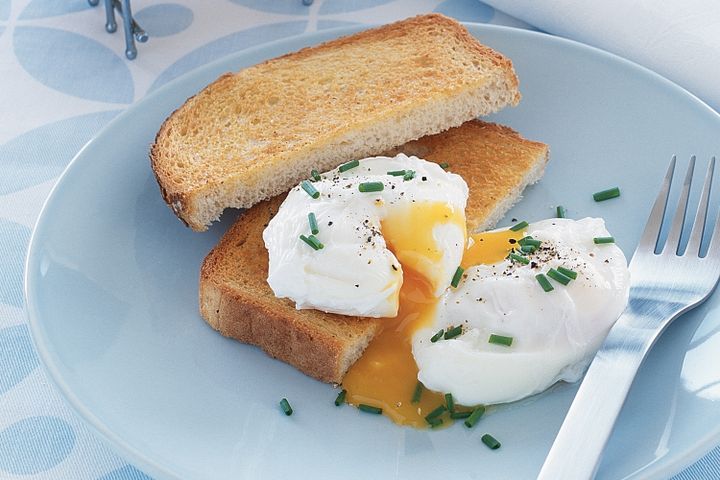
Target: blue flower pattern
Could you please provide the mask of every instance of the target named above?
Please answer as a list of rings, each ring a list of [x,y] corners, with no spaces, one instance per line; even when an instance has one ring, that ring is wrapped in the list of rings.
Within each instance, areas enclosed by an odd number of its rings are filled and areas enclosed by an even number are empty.
[[[24,475],[33,474],[49,470],[57,465],[65,459],[73,449],[76,438],[74,431],[68,423],[58,417],[36,416],[23,419],[0,431],[0,472],[5,472],[16,475]],[[38,438],[44,441],[37,442]]]
[[[145,30],[152,37],[164,37],[174,35],[183,31],[189,27],[193,21],[194,16],[192,10],[184,6],[170,3],[166,3],[148,6],[132,14],[136,20]]]
[[[219,31],[214,38],[191,42],[185,37],[199,17],[207,17],[203,1],[177,3],[145,2],[142,8],[134,12],[137,21],[150,34],[151,42],[141,48],[135,66],[125,59],[119,44],[99,28],[76,28],[90,19],[101,26],[104,21],[99,9],[91,10],[86,0],[0,0],[0,35],[12,35],[12,49],[18,65],[38,89],[44,89],[66,102],[73,99],[80,105],[92,105],[80,113],[35,126],[0,142],[0,163],[4,171],[0,178],[0,205],[4,196],[17,195],[57,178],[77,151],[125,107],[144,93],[134,76],[135,68],[153,45],[152,38],[187,44],[184,53],[156,72],[145,91],[151,91],[203,64],[239,50],[313,29],[319,30],[363,23],[356,15],[371,10],[387,16],[385,21],[426,11],[436,11],[465,21],[492,22],[495,9],[476,0],[425,0],[417,10],[408,9],[401,0],[315,0],[316,6],[305,6],[301,0],[226,0],[229,12],[238,17],[238,28]],[[101,480],[152,480],[146,474],[109,452],[96,458],[74,457],[79,442],[95,442],[61,402],[56,401],[49,412],[17,419],[0,412],[0,478],[10,475],[31,479],[37,476],[60,478],[52,473],[70,462],[75,462],[75,472],[86,472],[74,477]],[[22,280],[24,260],[32,222],[0,217],[0,271],[4,272],[0,286],[0,403],[28,386],[45,384],[27,326],[18,315],[4,318],[4,312],[20,311],[23,305]],[[253,27],[243,26],[243,15],[253,15]],[[99,465],[94,472],[78,466],[94,462]]]

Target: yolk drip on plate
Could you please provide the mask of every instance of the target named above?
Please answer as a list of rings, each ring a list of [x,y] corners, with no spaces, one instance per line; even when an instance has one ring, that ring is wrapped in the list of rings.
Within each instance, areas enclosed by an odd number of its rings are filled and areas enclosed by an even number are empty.
[[[418,368],[412,355],[411,339],[415,330],[431,320],[436,308],[437,301],[428,282],[422,276],[404,267],[404,279],[400,294],[400,307],[397,317],[382,320],[383,329],[374,339],[357,362],[350,369],[343,380],[343,388],[347,390],[346,400],[353,405],[366,404],[382,408],[384,414],[398,424],[422,427],[426,425],[424,417],[444,400],[441,394],[424,390],[419,403],[413,405],[411,401],[417,382]]]
[[[403,266],[403,284],[400,291],[399,311],[397,317],[382,320],[382,328],[360,358],[350,369],[343,380],[343,388],[347,390],[346,400],[353,405],[366,404],[382,408],[384,414],[396,423],[421,428],[429,426],[423,417],[445,402],[443,394],[424,389],[420,401],[414,405],[411,400],[417,384],[418,369],[412,354],[412,339],[415,331],[432,322],[439,298],[435,296],[439,280],[435,266],[442,257],[442,252],[433,238],[433,230],[436,225],[451,223],[459,226],[465,232],[464,214],[443,203],[423,203],[414,205],[404,215],[386,219],[382,226],[383,235],[388,245]],[[471,235],[461,263],[464,269],[471,265],[496,263],[505,258],[523,232],[506,231]]]

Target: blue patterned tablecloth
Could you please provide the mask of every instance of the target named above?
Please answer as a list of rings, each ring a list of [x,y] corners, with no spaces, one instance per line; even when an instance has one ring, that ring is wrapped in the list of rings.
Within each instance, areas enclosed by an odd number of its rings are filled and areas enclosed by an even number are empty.
[[[46,197],[61,172],[78,150],[115,116],[141,97],[196,67],[236,51],[276,39],[312,31],[346,25],[384,23],[428,11],[442,12],[463,21],[505,24],[527,28],[533,28],[476,0],[316,0],[310,7],[297,0],[132,0],[136,18],[152,37],[148,44],[140,44],[136,61],[125,60],[122,32],[110,35],[104,31],[104,13],[101,8],[91,8],[85,0],[0,0],[0,244],[0,456],[0,479],[92,479],[113,480],[149,478],[102,443],[68,407],[41,370],[23,313],[22,268],[31,230]],[[720,478],[720,448],[676,477],[683,480]]]

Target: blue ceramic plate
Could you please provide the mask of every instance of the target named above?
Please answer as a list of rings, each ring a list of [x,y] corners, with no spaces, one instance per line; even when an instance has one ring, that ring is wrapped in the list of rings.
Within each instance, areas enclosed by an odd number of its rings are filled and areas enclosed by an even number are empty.
[[[84,148],[72,162],[47,201],[32,238],[27,265],[27,311],[37,349],[52,379],[78,413],[120,452],[151,475],[161,478],[207,479],[278,478],[530,478],[536,475],[576,391],[576,385],[559,385],[540,395],[492,411],[471,431],[458,424],[442,431],[423,431],[397,427],[383,417],[364,414],[351,407],[334,407],[335,390],[250,347],[219,336],[198,316],[197,285],[200,262],[232,221],[231,215],[202,235],[185,228],[163,203],[148,163],[148,148],[164,118],[190,96],[225,71],[237,69],[295,49],[355,31],[342,29],[297,37],[242,52],[188,74],[130,108]],[[522,103],[494,117],[529,137],[551,145],[551,161],[544,179],[526,192],[524,200],[506,216],[532,220],[554,216],[554,205],[565,204],[571,217],[602,216],[626,253],[630,256],[672,153],[684,160],[696,153],[703,166],[716,149],[720,118],[695,97],[648,70],[593,48],[538,33],[470,24],[473,35],[512,58],[521,81]],[[691,463],[720,441],[720,297],[677,321],[657,344],[636,380],[598,473],[605,479],[666,477]],[[622,198],[594,204],[590,193],[617,185],[623,189]],[[502,442],[502,448],[491,452],[479,440],[488,431]],[[296,413],[288,418],[277,407],[282,396],[290,399]]]

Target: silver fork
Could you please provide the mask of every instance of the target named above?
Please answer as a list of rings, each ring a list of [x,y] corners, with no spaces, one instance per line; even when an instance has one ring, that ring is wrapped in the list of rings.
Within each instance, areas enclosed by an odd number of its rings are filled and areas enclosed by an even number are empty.
[[[660,335],[675,318],[694,308],[708,298],[716,286],[720,277],[720,219],[716,222],[707,254],[700,258],[700,249],[704,233],[715,161],[713,156],[708,168],[701,197],[685,252],[679,250],[695,162],[694,155],[690,162],[674,217],[665,243],[660,252],[660,234],[676,162],[673,157],[641,238],[630,263],[631,283],[628,306],[612,328],[589,368],[541,470],[537,480],[580,480],[594,478],[602,453],[638,370],[647,353]]]

